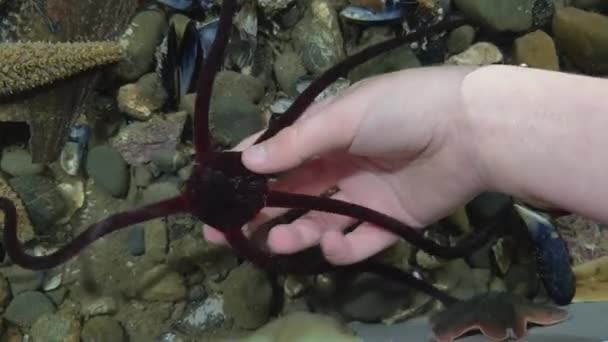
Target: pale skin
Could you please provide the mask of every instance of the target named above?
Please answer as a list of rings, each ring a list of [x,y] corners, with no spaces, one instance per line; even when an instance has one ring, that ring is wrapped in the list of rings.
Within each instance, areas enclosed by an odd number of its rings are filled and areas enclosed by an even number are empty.
[[[335,198],[363,205],[390,215],[413,227],[422,228],[446,216],[482,191],[498,191],[521,198],[539,201],[601,221],[608,222],[608,154],[603,151],[608,144],[608,79],[510,66],[432,67],[406,70],[376,77],[357,83],[342,95],[313,106],[293,125],[262,144],[251,147],[252,137],[236,148],[244,149],[243,160],[246,167],[260,173],[285,172],[285,176],[271,186],[286,191],[317,195],[336,184],[340,189]],[[268,234],[268,245],[274,253],[289,254],[319,244],[327,260],[336,265],[352,264],[370,257],[395,243],[399,238],[366,222],[347,235],[341,231],[354,221],[343,216],[313,212],[290,224],[275,226]],[[280,209],[267,208],[244,228],[247,233],[263,222],[284,212]],[[205,238],[216,243],[224,243],[222,235],[211,227],[205,227]]]

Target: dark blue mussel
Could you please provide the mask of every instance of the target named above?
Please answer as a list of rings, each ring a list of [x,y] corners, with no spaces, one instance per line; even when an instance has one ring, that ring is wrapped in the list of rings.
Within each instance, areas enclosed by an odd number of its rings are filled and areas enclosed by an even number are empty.
[[[576,291],[576,280],[571,265],[570,255],[567,244],[562,238],[558,231],[551,221],[540,214],[522,205],[515,204],[515,208],[525,223],[532,239],[535,245],[538,271],[539,275],[550,298],[558,305],[566,305],[571,303]]]
[[[182,97],[186,94],[194,91],[200,66],[207,55],[217,33],[217,24],[218,20],[214,20],[197,28],[195,21],[189,21],[185,29],[181,40],[178,40],[178,36],[174,24],[170,26],[167,37],[166,53],[161,60],[161,76],[162,82],[168,94],[168,101],[167,106],[171,109],[176,109]]]
[[[157,1],[177,10],[184,11],[191,11],[199,9],[207,10],[213,7],[213,0],[159,0]]]
[[[356,22],[373,23],[381,23],[395,21],[402,19],[407,13],[406,1],[392,0],[387,0],[382,7],[382,9],[376,9],[368,7],[354,5],[350,5],[344,8],[340,13],[341,16],[348,19]]]

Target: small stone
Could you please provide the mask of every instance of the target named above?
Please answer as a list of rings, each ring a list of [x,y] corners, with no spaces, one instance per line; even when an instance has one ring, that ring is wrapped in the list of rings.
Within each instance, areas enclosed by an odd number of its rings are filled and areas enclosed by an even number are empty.
[[[270,316],[270,308],[272,300],[272,288],[270,283],[266,274],[249,263],[243,263],[235,269],[231,271],[227,278],[222,283],[222,290],[224,298],[224,303],[223,307],[226,315],[233,318],[236,326],[247,329],[256,329],[267,322]]]
[[[339,312],[350,319],[365,322],[379,322],[385,317],[393,313],[411,301],[410,295],[411,291],[409,287],[398,281],[390,280],[380,276],[365,273],[361,273],[348,281],[348,288],[340,289],[333,295],[335,296]]]
[[[64,286],[51,291],[45,293],[51,300],[56,306],[60,306],[63,302],[66,297],[68,292],[67,288]]]
[[[243,98],[252,103],[258,103],[263,98],[265,91],[264,83],[254,77],[233,71],[226,70],[218,73],[214,85],[212,97],[212,102],[218,98],[233,98],[238,97]]]
[[[536,0],[499,0],[495,1],[479,0],[455,0],[455,5],[468,17],[478,22],[489,29],[502,32],[509,31],[521,32],[530,29],[533,24],[534,14],[533,10]]]
[[[144,254],[146,249],[145,238],[145,232],[142,226],[138,226],[133,227],[129,228],[128,232],[127,241],[127,247],[130,255],[135,256],[140,256]]]
[[[465,65],[488,65],[501,62],[503,61],[503,54],[497,46],[488,42],[478,42],[470,47],[462,53],[453,56],[449,58],[446,64]]]
[[[360,337],[356,336],[352,329],[342,323],[335,317],[302,311],[298,311],[283,316],[267,324],[253,333],[244,340],[248,342],[259,341],[275,341],[279,335],[282,341],[322,341],[345,342],[356,342],[361,341]]]
[[[178,170],[178,176],[182,181],[186,181],[191,177],[192,173],[194,167],[193,164],[189,164]]]
[[[30,326],[40,317],[45,314],[52,314],[55,310],[54,305],[49,298],[40,292],[32,291],[28,291],[15,296],[8,306],[3,317],[8,321],[21,327],[26,327]]]
[[[109,192],[112,196],[122,198],[127,194],[129,183],[129,170],[127,164],[121,155],[116,149],[109,145],[102,145],[92,148],[89,152],[86,164],[86,170],[89,176],[93,178],[97,184],[105,190]]]
[[[553,20],[553,31],[556,44],[575,65],[587,72],[594,73],[608,73],[608,17],[600,14],[586,11],[571,7],[564,7],[557,10]]]
[[[5,148],[2,152],[2,157],[0,160],[0,169],[12,176],[21,176],[39,174],[44,170],[44,164],[32,163],[32,157],[28,150],[21,148]]]
[[[258,2],[258,6],[266,13],[271,15],[275,13],[286,9],[296,1],[294,0],[259,0]]]
[[[192,328],[203,331],[213,327],[220,327],[226,318],[223,309],[224,302],[223,297],[214,295],[206,298],[200,305],[196,307],[184,317],[183,324]]]
[[[475,38],[475,30],[472,26],[468,25],[464,25],[458,28],[457,28],[450,32],[447,43],[448,52],[451,54],[457,54],[462,52],[469,48],[473,42]]]
[[[116,66],[115,70],[117,75],[122,79],[126,81],[134,81],[152,69],[154,61],[154,55],[156,48],[160,43],[164,36],[168,26],[164,12],[153,10],[146,10],[138,13],[120,38],[120,43],[126,47],[126,53],[127,57]]]
[[[87,317],[102,315],[112,315],[118,311],[118,305],[116,301],[113,297],[105,296],[103,297],[95,298],[91,300],[85,300],[82,304],[81,311],[81,315]]]
[[[160,182],[152,184],[148,187],[142,192],[141,203],[142,205],[146,205],[154,203],[180,195],[181,193],[176,183],[170,182]]]
[[[428,253],[424,251],[420,250],[416,254],[416,261],[418,265],[427,270],[437,269],[445,265],[446,261]]]
[[[160,150],[153,151],[151,157],[153,163],[163,172],[171,174],[175,172],[179,169],[186,165],[187,160],[181,152],[175,150],[165,149],[158,149]]]
[[[306,74],[306,70],[299,55],[292,51],[288,51],[279,55],[274,64],[274,73],[278,84],[284,92],[292,96],[296,95],[296,86],[297,80]]]
[[[31,327],[30,333],[34,342],[80,342],[80,327],[81,329],[79,318],[71,314],[64,313],[62,314],[45,314],[39,317]]]
[[[305,67],[312,73],[316,75],[320,74],[332,66],[344,59],[345,55],[343,37],[340,28],[338,15],[328,0],[312,0],[310,7],[303,19],[298,22],[292,31],[292,39],[296,51],[300,56]]]
[[[15,177],[8,181],[11,186],[23,201],[36,232],[41,234],[45,233],[47,228],[66,215],[67,207],[64,197],[52,180],[42,176],[34,175],[25,176]]]
[[[205,286],[199,285],[194,285],[189,289],[188,294],[188,299],[191,301],[199,301],[205,299],[207,296],[207,292],[204,287]]]
[[[149,162],[154,151],[162,149],[176,149],[183,130],[187,115],[184,111],[176,113],[168,114],[164,117],[154,116],[149,120],[145,122],[135,122],[121,129],[117,136],[111,139],[111,145],[119,152],[129,165],[136,166]]]
[[[144,231],[145,239],[145,253],[147,258],[154,261],[161,261],[165,259],[167,251],[168,241],[167,228],[164,219],[153,219],[155,220],[148,221],[144,223],[145,227]]]
[[[3,273],[7,278],[10,285],[11,293],[15,296],[18,294],[28,291],[34,291],[40,289],[44,280],[44,273],[40,271],[36,271],[22,268],[16,265],[3,269]]]
[[[145,165],[141,165],[133,168],[133,180],[138,187],[145,187],[149,186],[152,182],[154,177],[153,176],[148,167],[144,166]]]
[[[515,40],[514,57],[516,64],[524,64],[530,67],[551,70],[559,70],[559,60],[553,39],[543,31],[537,30],[537,31],[527,34]]]
[[[62,284],[63,274],[61,273],[57,273],[51,276],[49,273],[44,281],[42,288],[44,292],[52,291],[56,289]]]
[[[247,137],[266,128],[266,119],[258,106],[244,98],[240,97],[228,98],[230,97],[219,97],[213,101],[210,116],[210,129],[213,140],[220,144],[231,148]]]
[[[82,342],[100,342],[104,341],[119,342],[126,342],[126,336],[123,327],[113,318],[105,316],[100,316],[98,317],[93,317],[84,324],[82,331]]]
[[[178,301],[186,298],[187,290],[183,277],[179,273],[172,271],[165,265],[158,265],[145,272],[139,281],[139,287],[142,299],[149,301]]]
[[[136,83],[124,85],[118,89],[117,101],[119,109],[130,117],[137,120],[148,120],[153,114],[161,109],[168,96],[162,85],[159,77],[157,73],[148,73],[141,77]]]
[[[353,83],[365,78],[410,68],[414,68],[422,66],[420,62],[409,46],[402,46],[381,54],[365,62],[348,73],[348,79]],[[386,28],[378,27],[374,27],[365,30],[366,39],[365,43],[361,45],[358,49],[352,52],[351,54],[361,50],[374,44],[379,43],[395,36],[386,32]]]

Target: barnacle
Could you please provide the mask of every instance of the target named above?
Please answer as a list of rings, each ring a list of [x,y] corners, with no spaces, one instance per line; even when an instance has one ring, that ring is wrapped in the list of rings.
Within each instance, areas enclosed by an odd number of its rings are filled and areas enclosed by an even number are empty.
[[[0,96],[6,96],[28,90],[66,78],[98,66],[117,62],[124,58],[124,49],[118,42],[104,41],[97,42],[84,42],[62,43],[30,42],[6,43],[0,45]]]

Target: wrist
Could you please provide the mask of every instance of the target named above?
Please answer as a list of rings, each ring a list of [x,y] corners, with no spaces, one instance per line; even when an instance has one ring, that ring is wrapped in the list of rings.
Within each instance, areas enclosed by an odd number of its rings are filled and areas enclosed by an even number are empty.
[[[470,121],[477,165],[485,190],[502,192],[524,199],[532,199],[585,215],[596,217],[603,215],[597,205],[607,200],[608,192],[599,190],[608,183],[604,176],[608,160],[602,155],[597,155],[608,142],[602,128],[608,126],[607,107],[603,98],[607,84],[606,80],[585,76],[513,66],[493,65],[480,68],[466,76],[462,84],[463,105]]]

